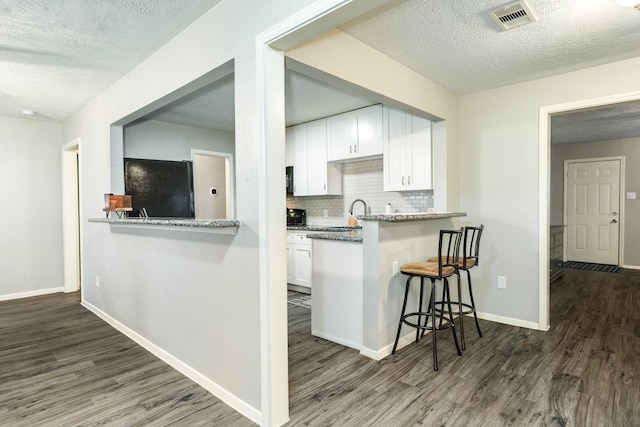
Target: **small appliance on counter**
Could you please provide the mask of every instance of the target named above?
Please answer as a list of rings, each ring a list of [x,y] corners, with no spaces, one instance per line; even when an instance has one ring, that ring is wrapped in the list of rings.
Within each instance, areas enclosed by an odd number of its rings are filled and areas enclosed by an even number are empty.
[[[307,225],[306,218],[306,210],[303,209],[287,208],[287,225],[288,227],[292,226],[296,226],[301,227]]]

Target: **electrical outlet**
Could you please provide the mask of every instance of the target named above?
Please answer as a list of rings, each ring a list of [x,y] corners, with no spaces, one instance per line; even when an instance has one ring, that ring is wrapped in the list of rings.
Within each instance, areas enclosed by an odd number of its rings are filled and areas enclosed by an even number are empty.
[[[100,286],[100,278],[97,274],[96,276],[96,280],[95,285],[98,289]]]
[[[328,210],[329,209],[325,208],[323,210],[323,215],[324,217],[328,217]]]
[[[393,261],[392,264],[392,275],[395,277],[399,275],[399,262],[397,261]]]
[[[506,277],[504,276],[498,276],[498,289],[505,289],[507,288],[506,281]]]

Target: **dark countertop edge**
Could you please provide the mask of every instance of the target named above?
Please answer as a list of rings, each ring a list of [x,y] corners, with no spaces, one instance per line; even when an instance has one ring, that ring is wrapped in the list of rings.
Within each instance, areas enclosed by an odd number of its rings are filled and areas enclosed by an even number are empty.
[[[357,216],[357,220],[385,222],[405,222],[412,221],[431,220],[467,216],[467,213],[461,212],[446,212],[444,213],[428,212],[422,213],[391,214],[385,214],[363,215]]]
[[[312,239],[351,242],[362,243],[363,240],[360,234],[354,236],[348,235],[348,232],[332,232],[334,233],[328,232],[330,233],[315,233],[309,234],[305,237]]]
[[[113,225],[135,226],[168,227],[174,227],[180,229],[207,229],[230,228],[236,228],[240,226],[240,221],[236,220],[202,220],[171,218],[148,218],[144,219],[134,218],[89,218],[87,221],[97,223],[107,223]]]

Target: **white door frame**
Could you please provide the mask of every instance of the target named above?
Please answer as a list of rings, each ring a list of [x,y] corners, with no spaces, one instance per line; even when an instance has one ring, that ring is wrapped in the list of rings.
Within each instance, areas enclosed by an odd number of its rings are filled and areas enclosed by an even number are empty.
[[[260,126],[258,133],[260,140],[260,187],[258,193],[258,206],[267,207],[259,209],[260,298],[261,350],[261,426],[283,425],[289,419],[288,404],[288,346],[286,304],[286,253],[282,249],[286,244],[286,227],[281,218],[286,202],[284,193],[285,139],[284,95],[284,57],[282,51],[308,40],[325,31],[366,12],[389,0],[317,0],[299,12],[257,36],[255,40],[256,65],[257,119]]]
[[[625,199],[623,196],[625,193],[625,156],[614,156],[612,157],[604,157],[581,159],[572,159],[564,161],[564,189],[563,212],[563,220],[565,225],[568,225],[567,204],[567,189],[568,181],[567,170],[569,163],[578,163],[604,161],[614,161],[616,160],[620,162],[619,191],[619,207],[618,218],[619,222],[618,231],[618,265],[624,265],[624,233],[625,211]],[[567,251],[567,235],[565,235],[564,249],[563,256],[563,261],[566,261]]]
[[[62,209],[63,231],[63,260],[64,282],[64,292],[74,292],[80,290],[81,284],[81,257],[80,244],[81,240],[80,221],[80,164],[80,137],[62,145]]]
[[[550,125],[551,115],[581,109],[615,104],[623,102],[640,100],[640,91],[626,93],[597,98],[588,99],[547,106],[539,107],[539,193],[538,191],[539,207],[539,312],[539,330],[549,330],[549,269],[550,207]]]

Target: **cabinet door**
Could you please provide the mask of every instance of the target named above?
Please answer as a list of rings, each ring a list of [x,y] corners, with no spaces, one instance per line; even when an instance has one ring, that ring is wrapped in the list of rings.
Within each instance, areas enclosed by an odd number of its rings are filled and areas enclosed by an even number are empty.
[[[432,165],[431,122],[423,118],[411,115],[411,134],[407,141],[410,147],[407,151],[407,183],[406,190],[423,190],[432,189]]]
[[[321,119],[307,124],[307,194],[310,195],[320,195],[327,194],[327,160],[326,137],[326,119]]]
[[[293,253],[292,234],[287,232],[286,239],[287,263],[287,283],[294,283],[292,282],[294,275],[294,266]]]
[[[328,161],[344,160],[353,156],[357,147],[358,137],[358,124],[356,115],[352,112],[327,118],[327,157]]]
[[[384,178],[383,191],[400,191],[405,189],[406,182],[405,171],[406,171],[407,147],[407,114],[400,111],[385,107],[385,124],[386,128],[385,131],[383,159],[383,176]]]
[[[357,143],[353,155],[355,157],[365,157],[379,155],[383,153],[383,133],[382,128],[383,118],[382,105],[375,105],[370,107],[365,108],[355,111],[357,122]]]
[[[294,196],[301,196],[308,195],[308,182],[307,178],[308,174],[307,157],[307,125],[304,124],[293,126],[292,133],[292,137],[294,148]]]
[[[302,286],[311,287],[312,267],[312,249],[311,245],[305,245],[293,244],[294,255],[293,253],[295,267],[294,268],[294,279],[291,283]]]

